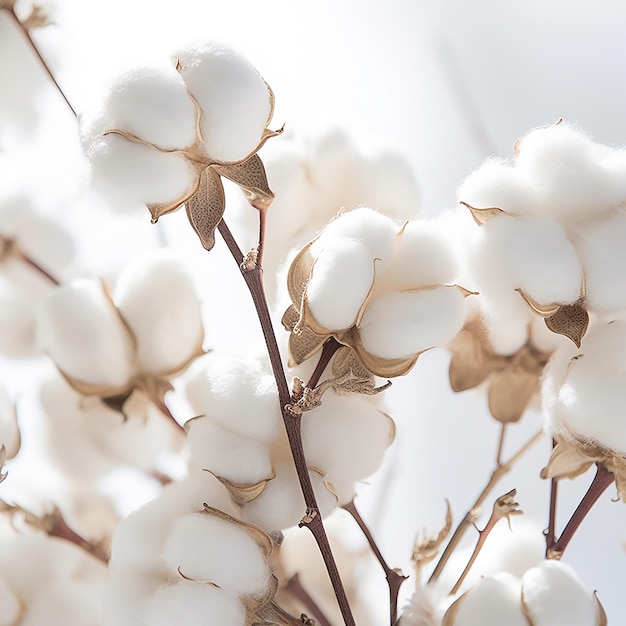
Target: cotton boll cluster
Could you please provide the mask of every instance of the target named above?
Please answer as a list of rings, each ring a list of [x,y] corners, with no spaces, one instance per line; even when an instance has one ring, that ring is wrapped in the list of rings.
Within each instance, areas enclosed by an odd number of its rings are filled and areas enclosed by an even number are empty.
[[[574,570],[560,561],[544,561],[536,567],[527,570],[520,580],[507,572],[484,577],[479,584],[458,599],[448,610],[443,618],[443,623],[450,626],[499,626],[503,624],[514,626],[553,626],[556,622],[578,626],[605,626],[607,622],[603,609],[594,594],[585,587]]]
[[[242,162],[257,150],[266,137],[266,127],[273,111],[273,97],[269,88],[255,69],[238,54],[227,48],[208,44],[198,44],[177,50],[171,60],[131,70],[117,78],[104,97],[100,110],[83,124],[83,142],[92,165],[93,181],[98,190],[117,206],[158,205],[153,212],[153,219],[178,207],[198,189],[201,172],[213,164]]]
[[[4,523],[0,527],[0,550],[2,557],[0,568],[0,623],[9,625],[16,624],[31,626],[42,624],[64,624],[68,626],[101,625],[103,609],[103,592],[108,578],[106,566],[68,542],[25,530],[18,532]]]
[[[98,280],[81,279],[59,286],[44,302],[38,317],[38,330],[41,344],[73,387],[82,394],[99,396],[112,403],[124,404],[137,389],[153,400],[161,400],[164,393],[170,388],[169,379],[184,370],[191,361],[202,353],[203,332],[199,304],[189,272],[179,257],[170,251],[159,251],[140,258],[123,271],[112,297]]]
[[[413,218],[419,209],[419,196],[413,172],[402,156],[378,146],[360,146],[339,129],[315,138],[284,137],[278,142],[274,142],[265,149],[264,161],[270,182],[276,197],[267,216],[263,266],[267,277],[275,276],[290,249],[298,249],[314,237],[325,224],[340,211],[349,211],[361,205],[371,206],[393,218],[403,220]],[[247,206],[239,205],[237,218],[245,224],[246,236],[256,231],[256,214]],[[272,297],[277,286],[268,280],[265,287]],[[257,242],[250,240],[247,247],[252,247]]]
[[[301,250],[292,263],[289,271],[288,286],[292,304],[283,317],[283,324],[291,331],[290,352],[292,362],[299,364],[316,352],[329,336],[353,349],[367,369],[374,374],[390,377],[404,374],[412,367],[420,353],[433,347],[446,344],[462,327],[466,314],[464,298],[468,293],[455,283],[458,274],[457,257],[445,232],[436,222],[412,221],[400,227],[389,218],[369,208],[361,207],[332,220],[319,236]]]
[[[244,623],[273,598],[276,582],[268,564],[273,543],[262,531],[240,521],[226,489],[208,472],[195,471],[182,481],[168,486],[157,499],[132,514],[121,523],[114,538],[110,568],[111,578],[105,623],[120,626],[159,626],[183,617],[186,625],[211,623],[238,626]]]
[[[240,505],[242,518],[270,532],[281,530],[296,525],[302,518],[306,508],[290,454],[289,446],[282,422],[275,382],[265,363],[255,358],[244,358],[215,353],[211,353],[196,362],[189,374],[186,390],[193,411],[200,415],[186,424],[192,465],[210,471],[228,487],[234,500]],[[372,474],[379,466],[394,434],[393,422],[366,397],[327,391],[318,407],[302,416],[302,439],[311,479],[323,514],[331,512],[337,503],[348,503],[354,496],[356,484]],[[348,445],[351,454],[345,454]]]

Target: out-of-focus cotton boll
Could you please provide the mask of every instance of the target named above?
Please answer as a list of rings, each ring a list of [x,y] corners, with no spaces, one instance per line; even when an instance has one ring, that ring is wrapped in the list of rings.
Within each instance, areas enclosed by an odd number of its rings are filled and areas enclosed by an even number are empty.
[[[163,149],[177,149],[191,146],[196,138],[196,112],[193,103],[186,93],[185,85],[180,75],[172,64],[165,62],[134,69],[116,78],[110,87],[102,105],[110,128],[102,128],[104,132],[114,129],[134,135]]]
[[[457,194],[458,199],[472,207],[480,209],[489,208],[500,208],[512,214],[520,216],[537,214],[540,210],[537,205],[536,192],[529,183],[510,162],[495,158],[491,158],[484,162],[481,166],[465,179],[459,188]]]
[[[453,615],[448,623],[452,626],[501,626],[505,624],[509,626],[529,626],[521,605],[521,582],[511,574],[501,573],[489,577],[483,578],[479,584],[458,600],[447,612]]]
[[[559,561],[550,560],[543,562],[538,566],[527,571],[522,578],[522,590],[524,603],[534,626],[553,626],[557,624],[566,624],[570,626],[599,626],[599,608],[594,596],[583,584],[576,572],[567,565]]]
[[[520,173],[537,192],[538,201],[544,211],[566,220],[590,217],[596,212],[605,210],[604,202],[598,200],[602,197],[602,188],[605,181],[598,161],[609,151],[607,147],[594,144],[591,139],[573,126],[561,123],[553,126],[535,129],[526,134],[518,143],[518,153],[516,157],[516,168]]]
[[[330,330],[338,330],[350,327],[355,324],[358,315],[373,285],[375,270],[375,259],[361,243],[350,239],[337,239],[326,244],[321,255],[317,257],[310,281],[307,286],[307,304],[317,322]]]
[[[38,327],[39,339],[44,350],[49,353],[59,368],[67,375],[79,381],[92,385],[118,387],[126,385],[134,373],[132,340],[119,315],[105,293],[102,284],[94,280],[80,279],[56,288],[44,302],[38,315]]]
[[[551,366],[551,375],[562,382],[558,387],[553,383],[544,389],[544,407],[553,409],[548,415],[550,429],[555,433],[564,434],[567,439],[578,438],[617,452],[622,456],[626,455],[626,423],[623,418],[622,408],[626,399],[626,389],[623,382],[626,371],[626,322],[617,321],[598,327],[589,333],[582,343],[578,358],[560,361],[562,372]],[[553,401],[548,398],[550,388],[556,397]]]
[[[22,607],[19,599],[7,584],[4,579],[0,576],[0,626],[10,626],[19,623],[22,611]]]
[[[269,443],[282,431],[282,421],[276,388],[273,377],[265,372],[259,359],[217,354],[208,354],[197,362],[190,373],[186,387],[186,392],[192,408],[197,415],[206,415],[224,428],[241,436]]]
[[[170,251],[159,251],[138,259],[122,273],[115,289],[115,301],[121,314],[130,327],[137,342],[137,358],[140,369],[148,373],[163,373],[176,371],[187,364],[189,360],[200,353],[203,336],[203,330],[199,303],[190,272],[179,256]]]
[[[269,88],[255,68],[243,57],[231,49],[213,44],[199,43],[177,51],[172,57],[178,62],[184,82],[202,110],[201,127],[206,155],[221,161],[240,161],[255,150],[271,117],[273,104]]]
[[[579,249],[586,276],[586,301],[590,309],[601,315],[609,315],[618,313],[626,310],[626,255],[624,251],[624,241],[626,241],[626,212],[619,210],[603,220],[588,224],[580,233]]]
[[[269,447],[258,440],[235,433],[221,426],[209,417],[199,417],[189,421],[185,424],[191,460],[193,464],[231,482],[241,484],[255,484],[272,476],[272,468]]]
[[[297,525],[300,521],[306,508],[292,461],[288,461],[275,465],[274,470],[276,475],[274,479],[270,481],[261,495],[244,506],[243,511],[244,520],[257,526],[269,533],[288,528]],[[324,518],[336,507],[336,497],[324,486],[322,477],[316,472],[308,471],[310,476],[321,513]]]
[[[304,413],[302,420],[302,437],[307,463],[321,472],[342,505],[351,501],[355,492],[355,483],[366,478],[376,471],[382,462],[386,450],[394,437],[394,425],[390,418],[376,408],[371,401],[359,395],[341,395],[329,390],[324,396],[322,405],[312,411]],[[351,454],[344,454],[349,447]]]
[[[34,356],[37,352],[36,329],[35,315],[32,308],[32,304],[22,299],[17,291],[9,288],[5,293],[3,285],[0,289],[0,327],[12,331],[0,333],[0,353],[12,358],[21,358]]]
[[[13,458],[17,453],[20,446],[20,433],[13,404],[6,388],[3,384],[0,384],[0,445],[4,445],[7,459]]]
[[[162,557],[165,563],[174,571],[180,571],[185,577],[201,582],[210,583],[229,593],[245,596],[259,597],[266,593],[270,578],[270,572],[266,558],[256,540],[241,527],[232,523],[205,513],[193,513],[178,518],[174,522],[163,548]]]
[[[186,581],[171,585],[161,586],[147,602],[142,613],[142,619],[139,623],[146,626],[170,626],[174,623],[180,623],[186,626],[205,626],[209,624],[224,626],[240,626],[245,623],[245,613],[244,606],[238,598],[218,588],[205,584]]]
[[[376,299],[366,308],[359,325],[359,334],[364,348],[371,354],[386,359],[408,358],[430,348],[445,344],[453,338],[462,327],[466,316],[464,296],[457,287],[439,287],[411,292],[398,292],[388,293]]]
[[[508,296],[522,297],[513,292],[518,288],[540,304],[567,303],[575,302],[580,296],[582,281],[581,267],[575,250],[563,231],[553,220],[540,218],[531,220],[524,220],[500,214],[482,226],[482,236],[477,242],[475,270],[482,278],[485,289],[502,291]]]

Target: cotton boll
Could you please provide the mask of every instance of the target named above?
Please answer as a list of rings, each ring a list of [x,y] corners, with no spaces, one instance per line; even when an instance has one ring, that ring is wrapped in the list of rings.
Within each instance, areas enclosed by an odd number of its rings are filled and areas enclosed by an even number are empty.
[[[375,273],[375,261],[366,248],[359,242],[349,239],[337,239],[326,243],[323,251],[317,259],[306,292],[307,304],[316,321],[328,330],[339,330],[349,328],[356,323],[358,314],[373,284]]]
[[[464,296],[456,287],[439,287],[415,292],[388,293],[376,299],[366,308],[359,326],[359,335],[364,348],[367,352],[385,359],[408,358],[430,348],[447,344],[461,329],[465,320],[465,309]]]
[[[626,401],[626,389],[623,382],[626,371],[626,322],[617,321],[608,325],[599,327],[590,332],[581,346],[582,357],[570,362],[564,382],[558,391],[558,399],[555,405],[555,420],[568,431],[617,452],[622,455],[626,455],[626,425],[621,408]]]
[[[179,256],[170,250],[161,250],[139,258],[122,273],[116,286],[114,299],[124,319],[130,327],[137,342],[137,357],[142,371],[152,373],[164,373],[176,371],[186,364],[193,357],[198,355],[203,336],[203,330],[199,303],[190,272]]]
[[[8,585],[4,578],[0,577],[0,626],[11,626],[18,623],[22,609],[21,604],[19,599]]]
[[[197,362],[190,373],[186,387],[186,392],[191,405],[196,414],[209,416],[218,424],[231,432],[263,442],[270,443],[282,429],[282,420],[274,378],[262,369],[259,361],[254,358],[244,358],[222,354],[211,354]]]
[[[172,64],[162,63],[133,69],[117,77],[109,89],[102,106],[110,125],[104,132],[114,129],[135,135],[144,141],[154,144],[163,149],[182,149],[190,146],[196,141],[196,114],[194,105],[187,93],[183,80]]]
[[[527,571],[522,578],[523,599],[531,620],[534,626],[553,626],[557,624],[566,624],[570,626],[597,626],[599,617],[596,602],[592,593],[585,588],[575,571],[564,563],[552,560],[543,562],[538,566]]]
[[[206,626],[212,624],[223,626],[240,626],[245,623],[245,610],[238,598],[220,589],[206,584],[182,581],[173,585],[165,585],[159,588],[145,605],[142,610],[143,618],[141,624],[147,626],[170,626],[176,622],[188,626]]]
[[[626,214],[623,210],[615,213],[603,220],[591,223],[585,226],[580,235],[579,252],[586,275],[586,301],[589,309],[601,315],[610,315],[626,310],[626,253],[624,249],[624,242],[626,238]]]
[[[302,438],[308,465],[319,469],[337,494],[340,503],[350,502],[354,494],[354,482],[368,478],[380,465],[385,452],[393,437],[393,422],[369,401],[359,395],[340,395],[330,391],[324,395],[321,406],[312,411],[304,413],[302,420]]]
[[[306,508],[295,470],[291,461],[286,461],[275,466],[275,478],[268,483],[266,488],[261,495],[243,507],[244,520],[257,526],[269,533],[297,525],[305,514]],[[315,472],[309,471],[314,490],[322,515],[326,516],[336,506],[336,498],[324,487],[322,477]]]
[[[133,345],[127,330],[117,313],[105,294],[102,285],[96,281],[81,279],[61,286],[54,290],[44,302],[38,316],[38,334],[43,349],[48,352],[56,364],[65,374],[89,385],[119,387],[127,385],[133,374]]]
[[[454,282],[459,272],[458,256],[446,234],[436,222],[414,220],[406,225],[398,237],[392,259],[380,281],[381,285],[377,290],[394,291],[402,291],[427,286],[447,284]]]
[[[509,626],[529,626],[522,610],[521,603],[521,582],[511,574],[501,573],[489,577],[483,578],[480,583],[457,601],[448,612],[456,610],[453,619],[449,622],[453,626],[501,626],[505,624]]]
[[[0,327],[7,331],[0,333],[0,353],[11,358],[24,358],[34,356],[37,352],[35,313],[32,309],[32,305],[28,302],[21,300],[18,293],[8,290],[0,295]],[[4,290],[0,286],[0,292]]]
[[[176,52],[173,57],[179,64],[181,74],[188,88],[202,109],[201,128],[207,156],[223,161],[239,161],[247,156],[257,148],[272,112],[272,98],[270,90],[255,68],[244,58],[231,49],[211,44],[199,43]]]
[[[132,142],[120,135],[110,134],[101,138],[98,129],[87,129],[83,141],[91,166],[91,184],[114,209],[126,209],[153,203],[169,204],[177,202],[190,193],[197,178],[197,172],[190,162],[181,154],[159,152],[149,147]]]
[[[215,423],[210,417],[200,417],[186,423],[187,433],[187,439],[190,450],[191,461],[199,468],[205,469],[218,476],[234,483],[243,484],[255,484],[270,477],[272,473],[269,446],[257,440],[234,433]]]
[[[529,337],[528,330],[529,326],[533,321],[533,314],[530,308],[516,292],[507,292],[503,294],[498,292],[497,297],[488,300],[481,292],[479,297],[481,302],[481,308],[490,343],[496,354],[509,355],[513,354],[526,343]]]
[[[497,207],[513,215],[520,216],[537,214],[539,210],[536,192],[529,183],[512,164],[497,158],[487,160],[464,180],[457,192],[458,199],[474,208],[481,209]]]
[[[518,288],[541,305],[573,303],[579,298],[582,282],[582,272],[576,251],[559,225],[551,219],[540,219],[524,220],[504,215],[500,215],[488,221],[481,229],[482,236],[477,242],[473,257],[473,270],[480,290],[484,283],[486,292],[499,289],[510,292]]]
[[[176,518],[162,550],[162,559],[174,571],[180,571],[186,577],[202,582],[211,583],[233,595],[260,597],[265,593],[269,584],[270,572],[266,558],[258,543],[243,527],[205,513],[195,513]]]
[[[516,168],[535,190],[542,209],[560,219],[568,220],[591,216],[606,208],[597,199],[602,197],[603,176],[598,163],[599,157],[604,155],[607,149],[592,143],[590,138],[572,126],[563,123],[533,130],[527,134],[519,144],[519,150],[516,160]]]

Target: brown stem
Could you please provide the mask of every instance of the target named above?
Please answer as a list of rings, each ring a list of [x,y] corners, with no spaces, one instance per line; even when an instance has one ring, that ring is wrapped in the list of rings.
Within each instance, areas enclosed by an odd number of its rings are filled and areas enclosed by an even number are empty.
[[[63,517],[59,515],[54,517],[54,520],[48,531],[49,536],[60,538],[71,542],[78,546],[105,564],[109,562],[109,555],[99,546],[88,541],[74,531],[68,526]]]
[[[547,558],[549,549],[556,541],[556,517],[557,507],[558,485],[558,480],[552,477],[550,485],[549,519],[548,526],[545,536],[546,540],[546,558]],[[553,438],[552,444],[553,449],[556,445],[556,442]]]
[[[44,70],[64,100],[67,106],[76,118],[77,114],[70,102],[58,83],[51,70],[32,38],[29,31],[21,22],[12,7],[6,9],[9,14],[14,20],[16,24],[23,34],[26,39],[28,44],[32,51],[39,61]]]
[[[479,508],[484,502],[495,486],[505,474],[509,472],[512,467],[543,435],[543,430],[540,430],[518,450],[518,452],[511,457],[508,462],[496,466],[491,475],[487,484],[472,506],[467,512],[455,530],[436,566],[429,579],[429,583],[433,582],[438,579],[454,551],[457,547],[468,528],[472,526],[478,513]]]
[[[593,480],[578,506],[566,526],[558,540],[548,547],[547,554],[547,558],[554,559],[560,559],[564,551],[582,522],[599,498],[604,492],[615,480],[614,476],[603,464],[597,463],[597,470]]]
[[[299,525],[307,527],[314,537],[326,566],[346,626],[354,626],[354,621],[344,588],[330,546],[323,524],[308,470],[304,453],[301,434],[301,412],[292,407],[291,393],[286,378],[265,295],[262,278],[262,270],[260,266],[250,269],[242,267],[244,258],[240,248],[234,239],[224,220],[218,224],[218,229],[233,257],[239,266],[254,303],[265,340],[267,350],[277,387],[282,416],[306,508],[306,513]]]
[[[335,352],[343,346],[332,337],[324,343],[320,357],[315,369],[306,385],[307,388],[313,389],[318,383],[324,371],[335,353]]]
[[[501,427],[500,432],[496,457],[496,465],[497,467],[502,465],[502,456],[504,447],[504,443],[507,427],[507,423],[501,423]]]
[[[408,577],[389,567],[384,558],[370,530],[360,514],[353,501],[341,506],[354,518],[367,540],[373,553],[384,571],[388,584],[389,589],[390,607],[390,626],[395,626],[397,621],[398,599],[399,591],[402,584]]]
[[[257,266],[262,267],[264,248],[267,216],[268,206],[263,206],[257,209],[259,214],[259,239],[257,249]]]
[[[55,285],[59,285],[62,283],[60,281],[38,263],[29,256],[22,251],[18,249],[17,254],[18,258],[35,270]]]
[[[332,626],[331,622],[324,614],[318,605],[303,586],[299,578],[299,576],[296,572],[287,583],[284,589],[289,593],[297,600],[308,610],[313,614],[319,626]]]

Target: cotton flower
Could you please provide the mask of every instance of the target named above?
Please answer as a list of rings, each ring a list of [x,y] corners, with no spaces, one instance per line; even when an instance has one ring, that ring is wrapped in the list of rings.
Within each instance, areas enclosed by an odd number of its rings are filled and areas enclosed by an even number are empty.
[[[302,249],[292,262],[288,278],[288,288],[292,303],[283,317],[283,324],[291,333],[289,346],[292,364],[299,364],[314,354],[330,336],[353,349],[367,369],[374,374],[387,377],[405,374],[413,365],[421,352],[446,343],[461,329],[465,318],[464,291],[453,283],[458,272],[455,255],[444,233],[434,223],[413,221],[400,228],[390,219],[368,208],[359,208],[332,220],[319,236]]]
[[[57,288],[44,303],[38,317],[40,341],[66,379],[79,393],[101,397],[112,407],[121,408],[135,390],[140,390],[153,400],[159,400],[170,387],[169,379],[184,370],[190,362],[202,352],[203,331],[195,288],[186,268],[176,256],[166,250],[141,259],[127,268],[120,277],[113,298],[101,282],[82,278]]]
[[[214,231],[224,212],[224,195],[220,175],[237,182],[249,195],[263,203],[271,201],[272,194],[267,184],[263,167],[255,154],[267,138],[278,133],[266,129],[273,113],[273,96],[269,87],[248,61],[230,49],[212,44],[200,43],[175,51],[172,61],[134,69],[121,76],[111,85],[99,112],[83,125],[83,142],[92,167],[94,185],[116,205],[147,204],[155,223],[160,216],[178,209],[184,202],[191,222],[206,248],[212,248]]]

